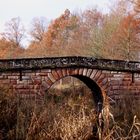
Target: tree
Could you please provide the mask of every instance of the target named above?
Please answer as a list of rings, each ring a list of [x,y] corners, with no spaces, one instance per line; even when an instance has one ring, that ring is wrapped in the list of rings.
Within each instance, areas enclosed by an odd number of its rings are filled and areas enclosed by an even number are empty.
[[[96,57],[100,57],[101,55],[100,49],[101,49],[103,45],[100,37],[101,30],[103,23],[103,14],[96,9],[89,9],[87,10],[82,13],[81,20],[82,21],[81,24],[81,29],[85,30],[84,31],[83,34],[87,35],[84,37],[83,38],[84,43],[85,41],[84,46],[85,44],[86,55],[94,56]]]
[[[78,19],[74,14],[73,16],[67,8],[64,13],[59,17],[51,22],[46,31],[44,32],[42,40],[37,42],[32,42],[27,50],[28,54],[32,55],[33,56],[35,54],[41,56],[52,56],[66,55],[71,52],[71,51],[75,49],[68,49],[68,45],[70,41],[75,34],[75,33],[72,32],[77,28]]]
[[[45,33],[47,30],[47,23],[46,18],[34,18],[32,24],[32,30],[31,28],[30,34],[33,39],[33,41],[37,42],[41,42],[43,38]]]
[[[139,42],[139,38],[137,34],[139,31],[139,26],[140,22],[136,19],[135,20],[135,15],[129,14],[128,15],[123,17],[119,23],[119,24],[115,32],[112,33],[111,39],[108,44],[108,51],[110,55],[111,55],[113,51],[113,58],[117,59],[134,60],[138,58],[138,52],[140,48]],[[112,52],[110,51],[113,50]]]
[[[21,42],[24,37],[24,33],[25,31],[23,25],[22,26],[20,18],[12,18],[10,21],[5,24],[6,28],[5,26],[5,32],[1,34],[0,43],[0,57],[3,58],[15,58],[19,57],[23,54],[24,50],[25,49],[21,47]]]
[[[6,24],[6,28],[4,33],[2,33],[2,37],[9,41],[10,42],[15,46],[17,47],[18,45],[18,47],[22,44],[20,44],[22,40],[24,37],[25,30],[22,24],[21,25],[21,21],[19,17],[15,18],[13,18],[8,22]]]
[[[23,57],[24,51],[25,51],[24,48],[19,47],[15,47],[11,44],[12,43],[8,41],[4,38],[1,38],[0,41],[0,59],[15,58]]]
[[[45,41],[47,46],[50,47],[53,45],[53,42],[56,38],[61,30],[62,30],[68,25],[70,16],[70,12],[67,8],[64,13],[65,14],[63,14],[58,18],[53,21],[51,21],[53,22],[49,25],[48,30],[45,35],[44,37],[44,41]]]
[[[115,8],[112,8],[108,14],[104,14],[96,9],[89,9],[84,11],[83,13],[73,14],[67,9],[61,16],[51,22],[46,31],[41,34],[42,37],[36,42],[32,42],[28,50],[31,55],[35,52],[34,55],[45,56],[58,56],[75,55],[92,56],[100,58],[121,59],[125,59],[129,60],[132,59],[136,59],[136,53],[139,48],[139,41],[138,37],[139,29],[139,20],[135,18],[134,14],[129,14],[129,3],[125,0],[120,0],[116,2]]]
[[[140,0],[119,0],[117,4],[116,4],[118,8],[115,10],[116,16],[121,17],[117,28],[115,32],[112,35],[111,40],[110,40],[108,45],[110,49],[110,50],[108,51],[113,50],[113,55],[115,59],[122,59],[131,60],[138,59],[138,53],[140,48],[139,47],[139,34],[138,36],[140,29],[139,27],[140,21],[137,15],[132,9],[132,2],[136,4]],[[136,10],[136,6],[135,4],[135,8]],[[123,12],[120,12],[121,11]]]

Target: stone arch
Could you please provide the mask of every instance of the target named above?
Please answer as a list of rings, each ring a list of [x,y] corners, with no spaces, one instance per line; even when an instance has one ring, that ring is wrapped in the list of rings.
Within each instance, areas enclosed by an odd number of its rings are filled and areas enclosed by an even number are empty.
[[[65,77],[70,76],[74,77],[80,80],[86,84],[88,88],[92,91],[95,104],[97,112],[101,112],[103,105],[104,97],[103,93],[106,91],[108,84],[107,78],[105,76],[102,72],[101,70],[92,69],[84,68],[63,68],[61,69],[54,69],[49,73],[48,74],[45,79],[42,83],[42,87],[43,91],[47,91],[55,82]]]

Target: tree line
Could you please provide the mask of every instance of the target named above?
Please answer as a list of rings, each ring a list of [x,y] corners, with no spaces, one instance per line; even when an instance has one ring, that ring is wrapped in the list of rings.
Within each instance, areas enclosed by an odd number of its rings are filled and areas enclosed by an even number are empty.
[[[35,18],[32,22],[32,27],[28,33],[30,36],[30,40],[29,44],[27,48],[22,47],[22,41],[25,37],[27,32],[24,27],[19,17],[11,19],[5,26],[5,32],[1,33],[0,44],[0,58],[12,58],[35,57],[60,56],[78,56],[76,55],[85,56],[92,56],[98,58],[118,59],[131,60],[140,60],[140,0],[117,0],[110,8],[110,13],[105,14],[100,11],[96,9],[88,9],[84,11],[75,13],[71,13],[67,8],[63,14],[59,17],[53,20],[48,24],[48,21],[44,18]]]

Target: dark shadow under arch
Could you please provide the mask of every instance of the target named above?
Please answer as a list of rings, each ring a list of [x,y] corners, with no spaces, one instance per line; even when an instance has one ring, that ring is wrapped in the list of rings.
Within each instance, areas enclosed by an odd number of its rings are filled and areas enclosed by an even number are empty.
[[[93,80],[88,77],[81,75],[71,75],[71,76],[76,78],[80,80],[84,83],[85,83],[88,88],[92,91],[93,97],[95,103],[96,109],[97,112],[100,113],[103,107],[103,97],[102,92],[100,88],[97,84],[97,83],[93,81]]]

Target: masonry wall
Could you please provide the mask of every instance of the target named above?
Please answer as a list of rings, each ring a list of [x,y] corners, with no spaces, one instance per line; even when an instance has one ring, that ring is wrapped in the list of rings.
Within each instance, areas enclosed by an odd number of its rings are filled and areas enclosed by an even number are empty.
[[[132,78],[132,74],[124,72],[115,72],[100,70],[91,69],[83,68],[66,68],[58,69],[60,68],[56,69],[51,69],[33,70],[35,71],[31,70],[22,71],[22,80],[20,80],[20,74],[17,70],[17,72],[4,72],[0,73],[0,83],[1,87],[7,87],[9,88],[11,92],[13,92],[17,95],[25,97],[35,97],[42,98],[48,89],[57,81],[64,77],[74,75],[80,75],[88,77],[93,80],[98,84],[102,91],[106,91],[105,92],[109,97],[110,98],[114,100],[118,100],[122,98],[125,95],[133,96],[134,98],[139,99],[140,99],[140,74],[134,74],[134,78]],[[131,80],[133,79],[134,81]]]
[[[134,98],[139,100],[140,98],[140,74],[134,74],[134,78],[131,73],[121,72],[110,72],[107,74],[109,86],[108,88],[108,92],[107,93],[110,98],[114,100],[119,100],[123,98],[125,95],[125,97],[128,96],[131,98],[131,96]]]

